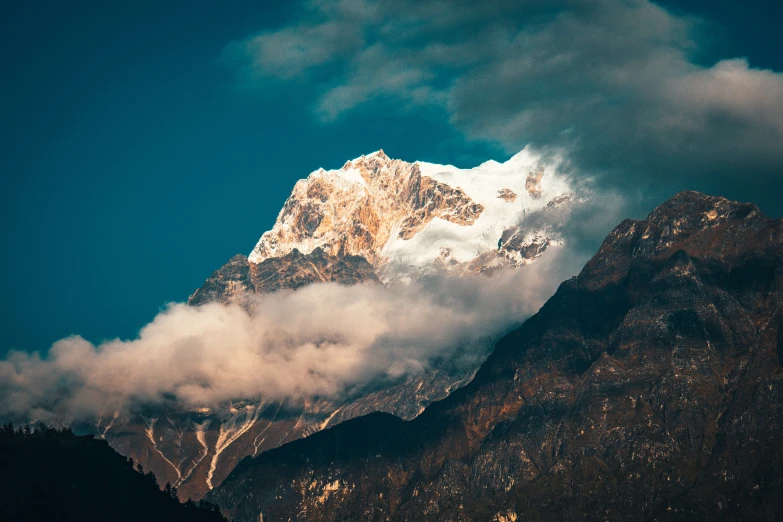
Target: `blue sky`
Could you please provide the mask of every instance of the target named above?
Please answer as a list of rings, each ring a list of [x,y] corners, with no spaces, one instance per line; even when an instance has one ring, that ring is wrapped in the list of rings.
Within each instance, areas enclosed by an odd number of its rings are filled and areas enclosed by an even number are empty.
[[[123,7],[111,2],[15,2],[0,7],[3,81],[0,85],[0,152],[2,232],[2,317],[0,349],[46,350],[55,339],[77,333],[92,341],[115,337],[130,338],[169,301],[182,301],[234,253],[248,253],[262,232],[269,229],[295,181],[318,167],[339,167],[348,159],[382,147],[390,156],[469,166],[490,158],[503,159],[530,139],[546,140],[521,128],[518,136],[501,135],[495,119],[484,118],[487,107],[458,106],[459,95],[444,104],[417,101],[413,91],[437,98],[440,84],[458,81],[473,65],[458,64],[447,76],[425,64],[415,71],[426,79],[394,91],[376,92],[326,118],[314,106],[333,92],[362,93],[360,57],[335,60],[333,56],[299,69],[294,78],[279,78],[286,70],[246,76],[238,53],[259,34],[267,34],[266,49],[288,29],[299,35],[322,15],[287,2],[137,2]],[[750,68],[783,70],[782,43],[776,24],[783,16],[783,10],[777,2],[665,2],[680,18],[695,15],[709,22],[694,29],[696,48],[687,50],[690,62],[710,67],[723,58],[746,57]],[[658,190],[717,187],[725,196],[757,200],[768,213],[780,215],[776,191],[755,186],[781,175],[776,158],[757,165],[746,186],[716,167],[699,178],[665,178]],[[579,161],[591,168],[612,170],[582,152]],[[393,56],[404,56],[412,43],[389,44]],[[668,169],[693,169],[687,161],[662,165]],[[622,183],[615,174],[607,174],[604,183]],[[605,121],[583,129],[609,129]],[[352,22],[339,13],[333,16],[343,25]],[[647,201],[632,210],[649,210]],[[713,184],[719,176],[726,184]]]

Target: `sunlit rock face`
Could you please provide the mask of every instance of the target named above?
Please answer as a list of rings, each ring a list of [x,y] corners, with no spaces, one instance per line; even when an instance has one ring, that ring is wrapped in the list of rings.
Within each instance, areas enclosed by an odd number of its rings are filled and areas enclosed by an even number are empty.
[[[536,260],[546,249],[563,242],[551,226],[559,211],[575,199],[566,181],[557,175],[557,164],[545,164],[525,150],[503,163],[490,161],[472,169],[391,159],[380,151],[350,161],[338,170],[317,170],[296,184],[271,230],[263,234],[249,256],[236,255],[210,277],[187,301],[194,306],[217,302],[250,307],[253,295],[288,290],[319,283],[358,284],[406,283],[436,272],[457,276],[492,273],[505,267],[518,268]],[[473,378],[478,362],[467,366],[443,365],[385,386],[345,398],[279,402],[260,397],[238,397],[234,402],[191,410],[174,403],[125,415],[109,411],[87,428],[156,474],[161,485],[168,482],[177,487],[181,497],[198,499],[221,483],[243,457],[253,456],[360,415],[382,410],[408,420],[415,417],[430,403],[444,398]],[[524,224],[530,215],[535,215],[535,227]],[[488,346],[475,347],[484,357]]]
[[[538,257],[547,247],[560,241],[546,225],[523,230],[519,227],[527,213],[544,211],[568,202],[569,188],[567,182],[556,175],[556,165],[542,165],[538,158],[524,151],[502,164],[490,161],[472,169],[459,169],[452,166],[394,160],[380,151],[348,162],[339,170],[319,170],[297,183],[272,229],[264,234],[248,258],[252,264],[286,255],[294,250],[307,254],[319,248],[333,257],[361,256],[371,264],[382,281],[411,281],[439,268],[459,272],[479,272],[502,265],[520,266]],[[517,233],[516,241],[503,243],[502,238],[512,227]]]
[[[471,200],[461,188],[448,186],[422,174],[419,165],[391,159],[381,151],[347,163],[338,171],[318,170],[296,184],[273,229],[265,233],[249,257],[254,263],[287,254],[295,248],[307,253],[318,247],[335,256],[356,255],[364,257],[377,266],[381,260],[383,247],[392,239],[409,240],[435,218],[463,226],[473,225],[484,209],[482,205]]]
[[[537,314],[499,342],[471,382],[408,422],[378,412],[352,420],[241,463],[211,496],[234,521],[276,520],[319,521],[356,520],[398,521],[547,520],[774,520],[783,512],[783,445],[780,435],[783,425],[783,220],[766,218],[756,206],[685,191],[656,209],[643,221],[626,220],[615,228],[578,276],[567,280]]]

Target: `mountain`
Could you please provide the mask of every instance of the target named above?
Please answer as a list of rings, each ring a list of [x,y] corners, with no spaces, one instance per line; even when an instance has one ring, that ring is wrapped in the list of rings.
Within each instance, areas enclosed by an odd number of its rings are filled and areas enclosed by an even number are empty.
[[[251,309],[254,296],[319,283],[359,284],[404,284],[436,273],[456,276],[490,275],[501,268],[521,268],[537,259],[546,249],[563,243],[557,231],[562,212],[577,198],[553,165],[524,150],[504,163],[489,161],[473,169],[391,159],[382,150],[350,161],[338,170],[318,170],[297,182],[271,230],[264,233],[249,256],[235,255],[190,296],[188,304],[236,303]],[[459,366],[446,361],[426,372],[344,397],[280,402],[261,397],[237,397],[235,401],[192,409],[177,403],[137,408],[130,416],[110,411],[96,420],[74,427],[109,441],[114,449],[151,469],[160,480],[175,485],[183,498],[199,499],[223,480],[239,461],[347,420],[373,411],[385,411],[407,419],[415,418],[430,402],[443,398],[472,378],[479,363]],[[475,346],[480,362],[489,345]]]
[[[470,170],[421,162],[410,163],[391,159],[382,150],[348,162],[339,170],[319,170],[297,183],[272,229],[264,234],[249,256],[250,263],[261,263],[267,259],[284,256],[295,250],[308,254],[317,248],[339,257],[350,255],[364,257],[374,268],[383,282],[414,280],[438,268],[453,272],[481,272],[505,266],[520,266],[536,258],[550,245],[560,241],[546,221],[536,227],[523,229],[519,226],[526,214],[551,212],[555,207],[567,203],[572,196],[567,182],[556,175],[556,165],[547,165],[524,149],[504,164],[490,161]]]
[[[564,282],[553,297],[520,328],[502,339],[470,383],[408,422],[380,412],[362,416],[242,462],[210,496],[235,521],[326,520],[698,520],[703,519],[780,520],[783,516],[783,444],[780,440],[783,419],[783,220],[768,219],[753,205],[685,191],[654,210],[645,221],[626,220],[613,230],[578,276]]]
[[[2,472],[0,521],[76,521],[99,520],[126,521],[161,521],[218,522],[226,520],[211,507],[180,503],[169,491],[161,491],[151,473],[145,474],[134,468],[133,464],[112,450],[105,441],[96,440],[89,436],[76,436],[69,430],[40,429],[32,431],[20,428],[16,432],[10,424],[0,428],[0,468]]]

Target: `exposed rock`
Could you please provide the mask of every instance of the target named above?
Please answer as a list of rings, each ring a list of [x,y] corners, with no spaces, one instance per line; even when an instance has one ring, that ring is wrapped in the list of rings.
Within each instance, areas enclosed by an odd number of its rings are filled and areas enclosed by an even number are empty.
[[[403,220],[399,234],[401,239],[410,239],[435,217],[460,225],[472,225],[484,209],[482,205],[475,203],[468,198],[460,188],[452,188],[447,185],[435,181],[427,177],[421,177],[419,181],[420,186],[412,202],[413,211],[411,215]]]
[[[379,282],[374,269],[365,259],[358,256],[347,256],[339,257],[328,254],[317,247],[311,254],[303,254],[294,249],[285,256],[267,259],[258,264],[249,262],[246,256],[235,255],[228,263],[212,274],[205,284],[190,296],[188,303],[192,305],[199,305],[211,302],[243,302],[253,293],[268,293],[284,289],[294,289],[314,283],[331,282],[348,285],[369,281]]]
[[[625,520],[778,519],[783,511],[783,447],[779,437],[783,423],[783,220],[769,220],[754,206],[685,191],[656,209],[645,221],[626,220],[614,230],[578,276],[565,282],[535,317],[501,341],[471,383],[408,422],[380,413],[357,418],[241,463],[222,485],[210,495],[233,520],[305,520]]]
[[[546,208],[550,209],[559,206],[572,200],[573,196],[570,194],[562,194],[564,195],[557,196],[552,199],[547,203]]]
[[[541,186],[541,181],[544,173],[544,169],[539,168],[534,171],[531,171],[526,178],[525,189],[533,198],[537,198],[541,197],[542,193]]]
[[[538,233],[528,233],[521,227],[515,226],[507,229],[501,237],[499,251],[505,253],[508,259],[517,265],[523,264],[531,261],[540,256],[546,249],[550,245],[552,240],[548,236]]]
[[[517,197],[516,193],[511,190],[507,188],[503,188],[498,191],[498,198],[502,199],[508,203],[514,203]]]
[[[283,257],[268,259],[258,264],[251,263],[251,276],[256,293],[269,293],[285,288],[294,289],[314,283],[327,282],[334,282],[344,285],[349,285],[365,282],[378,282],[374,269],[363,257],[350,255],[339,257],[329,255],[318,247],[309,254],[302,254],[295,250]]]
[[[246,256],[238,254],[233,257],[222,267],[213,273],[200,288],[189,297],[188,304],[193,305],[199,305],[211,302],[220,302],[224,303],[240,301],[244,300],[247,294],[255,292],[255,286],[251,277],[250,264]]]

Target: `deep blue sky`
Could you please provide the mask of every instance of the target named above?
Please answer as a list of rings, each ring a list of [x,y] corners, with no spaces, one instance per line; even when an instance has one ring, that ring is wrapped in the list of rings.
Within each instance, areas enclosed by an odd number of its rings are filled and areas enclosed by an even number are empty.
[[[0,154],[2,231],[0,355],[9,349],[46,350],[54,340],[77,332],[93,342],[112,337],[132,337],[166,302],[183,300],[234,253],[248,253],[262,232],[269,229],[295,181],[318,167],[335,168],[352,157],[381,148],[394,157],[469,165],[488,158],[505,159],[497,146],[464,143],[440,113],[398,113],[393,106],[371,105],[330,124],[317,123],[307,105],[312,94],[303,85],[259,93],[239,90],[232,72],[219,59],[226,44],[282,22],[290,15],[286,2],[133,2],[121,7],[115,2],[15,2],[0,5],[0,39],[3,79],[0,85]],[[747,56],[753,66],[783,69],[778,25],[783,13],[778,3],[685,1],[664,4],[716,21],[714,56],[705,53],[704,62],[728,56]]]

